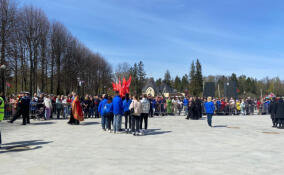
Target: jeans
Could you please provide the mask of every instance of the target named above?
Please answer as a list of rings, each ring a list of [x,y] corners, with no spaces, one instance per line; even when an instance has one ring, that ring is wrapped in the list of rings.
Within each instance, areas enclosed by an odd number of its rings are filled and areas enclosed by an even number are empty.
[[[101,117],[101,121],[102,129],[105,129],[106,127],[106,116],[102,115]]]
[[[66,106],[64,107],[63,118],[67,118],[67,117],[69,114],[68,107]]]
[[[185,115],[187,116],[188,114],[188,106],[184,106]]]
[[[51,113],[51,109],[49,108],[45,108],[45,119],[48,120],[50,119]]]
[[[213,114],[207,114],[207,121],[209,126],[211,127],[212,125],[212,118]]]
[[[89,116],[91,119],[94,115],[94,109],[95,108],[91,107],[89,109]]]
[[[113,121],[114,125],[113,123],[114,132],[115,132],[119,131],[120,127],[119,124],[120,126],[121,119],[121,115],[119,114],[115,115],[114,116],[114,123]]]

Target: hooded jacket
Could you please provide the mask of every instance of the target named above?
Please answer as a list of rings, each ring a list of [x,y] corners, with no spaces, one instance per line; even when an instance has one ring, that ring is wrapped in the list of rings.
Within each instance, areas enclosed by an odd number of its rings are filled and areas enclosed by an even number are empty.
[[[141,114],[142,113],[147,113],[148,114],[150,110],[150,101],[149,103],[148,99],[144,98],[139,102],[141,102],[142,110]]]

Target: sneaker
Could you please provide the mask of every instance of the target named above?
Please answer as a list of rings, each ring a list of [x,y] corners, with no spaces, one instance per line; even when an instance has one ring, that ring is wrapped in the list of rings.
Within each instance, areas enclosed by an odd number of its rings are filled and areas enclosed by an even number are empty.
[[[138,135],[143,136],[145,134],[143,132],[139,132]]]
[[[111,133],[111,130],[108,130],[109,133]]]

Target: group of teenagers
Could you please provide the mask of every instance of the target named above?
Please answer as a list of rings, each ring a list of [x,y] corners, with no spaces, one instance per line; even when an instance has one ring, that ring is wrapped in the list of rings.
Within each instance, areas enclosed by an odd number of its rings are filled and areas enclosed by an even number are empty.
[[[144,135],[148,128],[148,119],[150,111],[150,102],[147,95],[145,95],[142,97],[135,95],[131,97],[127,94],[122,98],[120,97],[119,92],[115,92],[115,96],[113,97],[106,95],[103,96],[103,100],[99,104],[98,110],[100,114],[101,118],[101,126],[103,131],[113,132],[114,134],[118,134],[124,132],[129,134],[133,134],[135,136],[140,135]],[[124,128],[122,128],[122,121],[124,117]],[[143,126],[144,121],[144,128]]]

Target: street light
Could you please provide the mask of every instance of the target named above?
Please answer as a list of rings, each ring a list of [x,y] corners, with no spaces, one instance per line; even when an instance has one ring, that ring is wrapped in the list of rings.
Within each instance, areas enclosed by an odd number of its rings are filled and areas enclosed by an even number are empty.
[[[1,92],[2,90],[4,97],[5,95],[5,73],[6,65],[2,64],[0,67],[1,73],[1,78],[2,76],[1,81]]]

